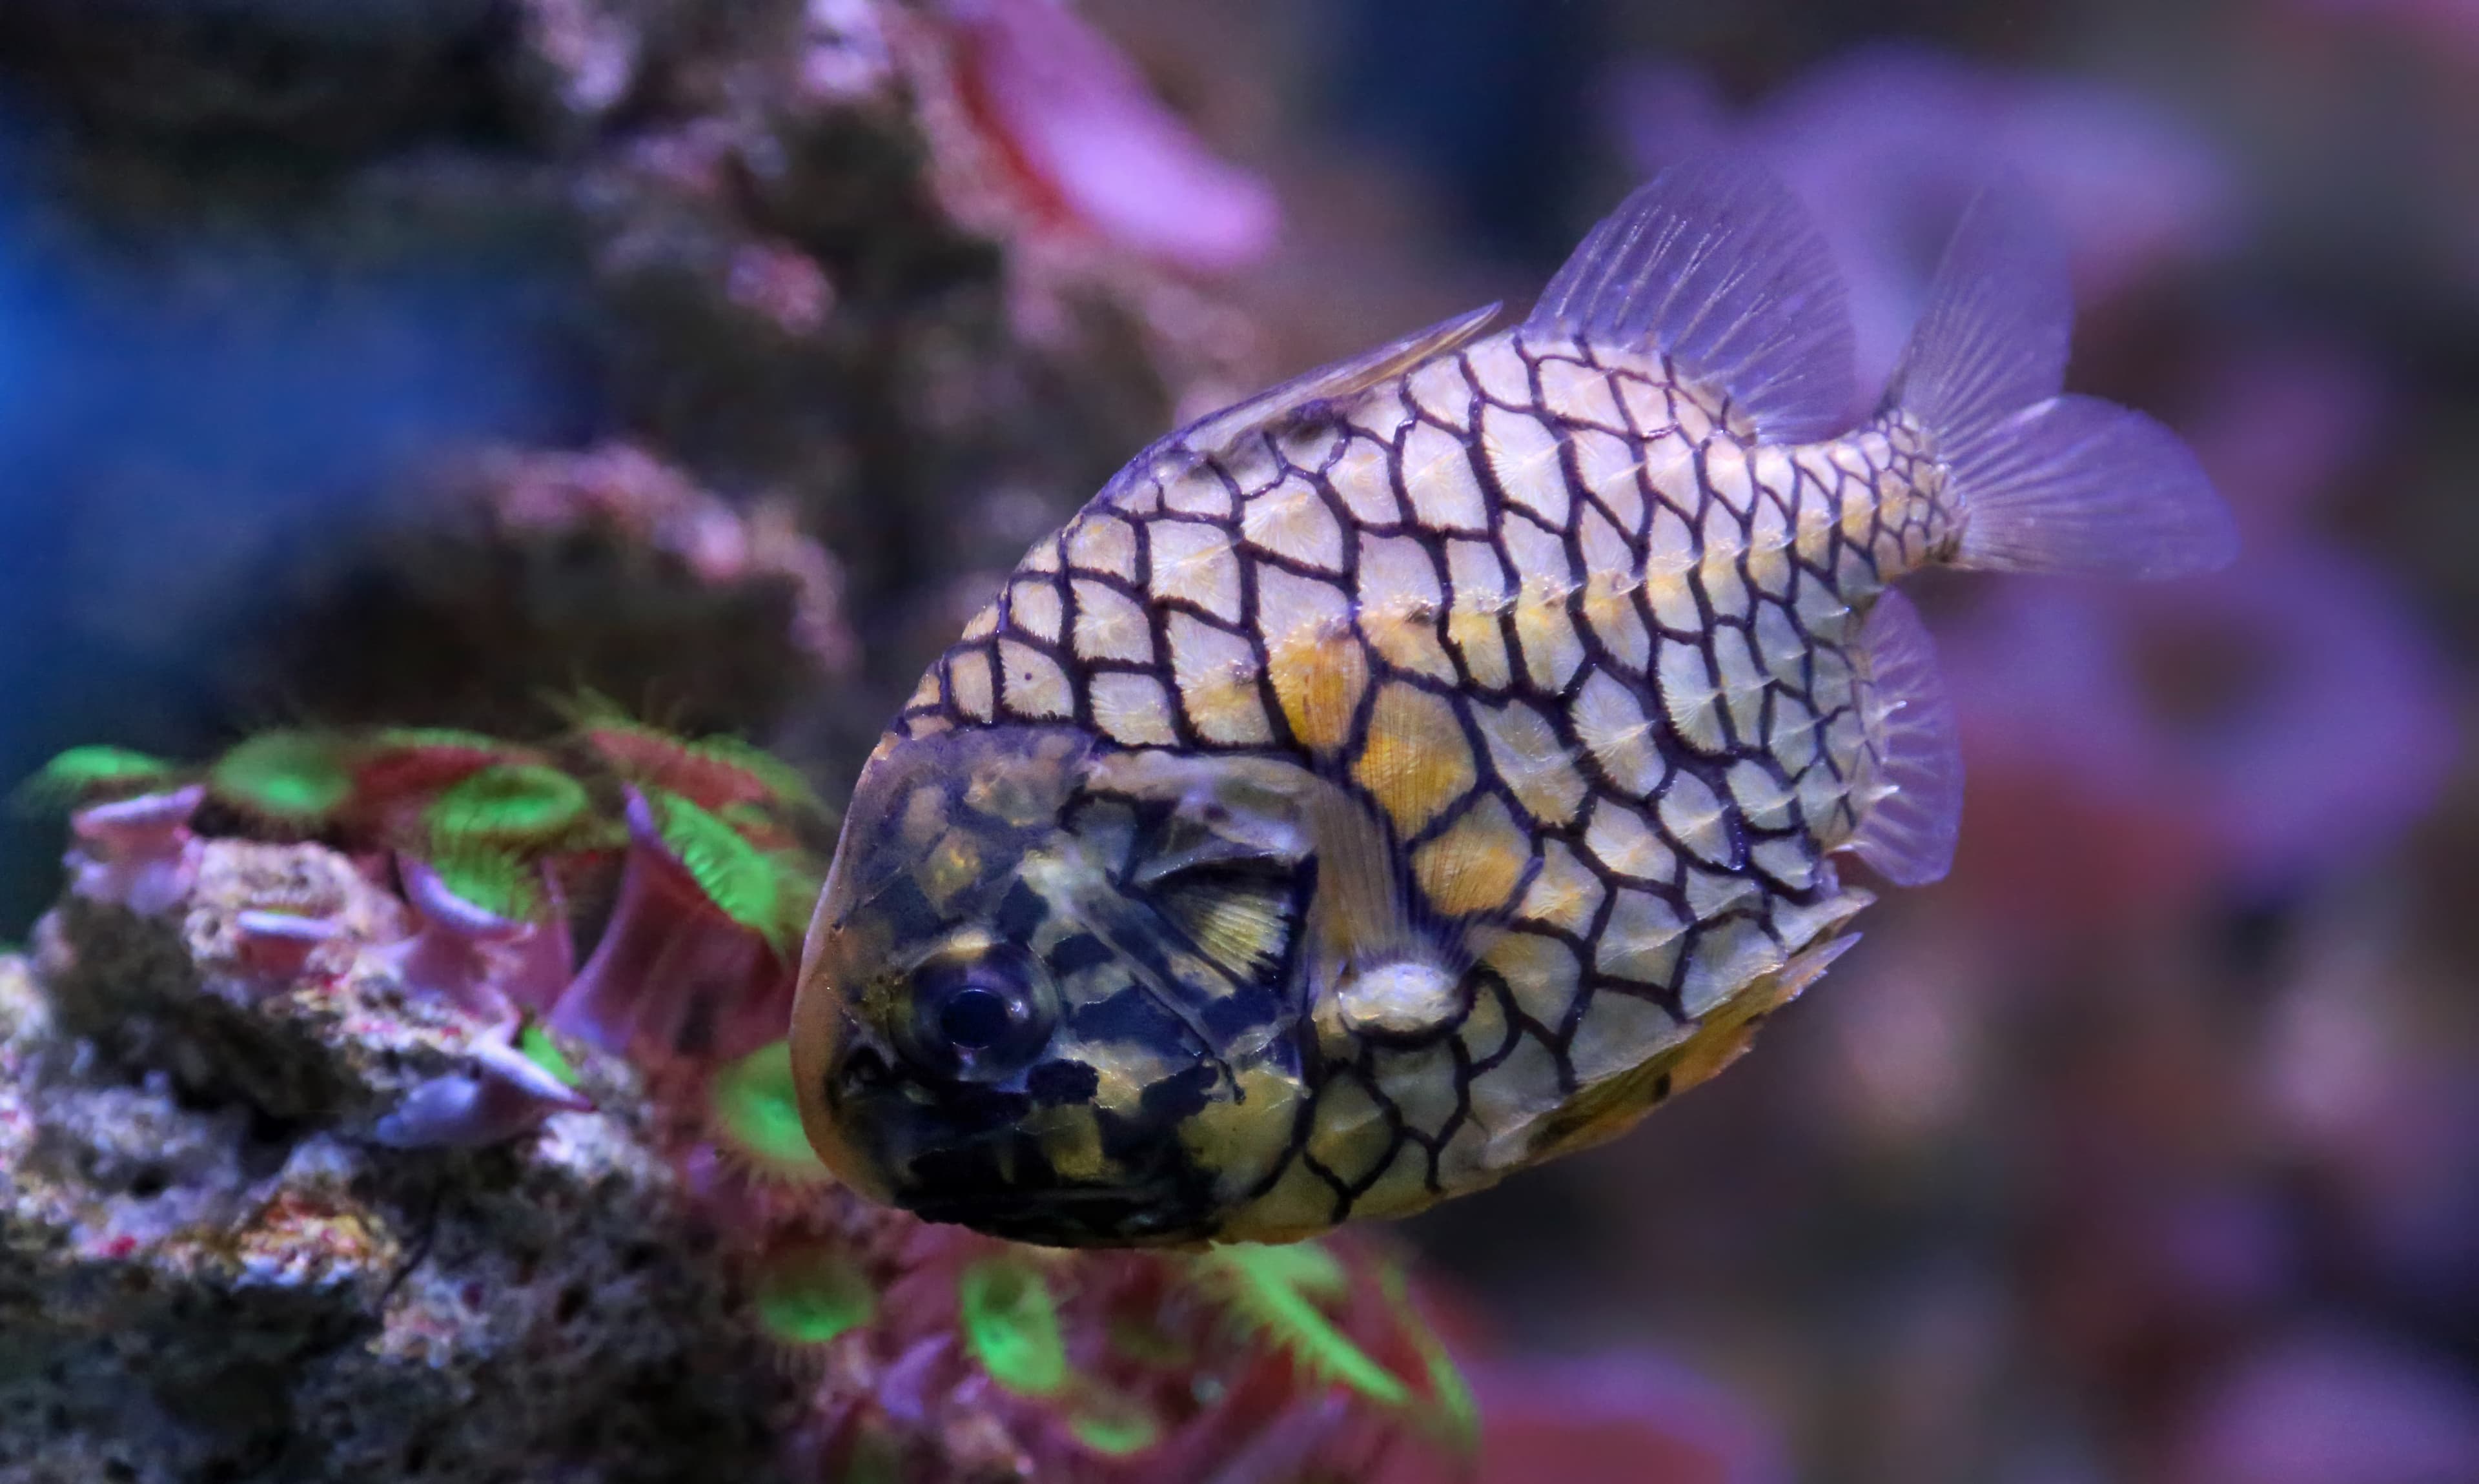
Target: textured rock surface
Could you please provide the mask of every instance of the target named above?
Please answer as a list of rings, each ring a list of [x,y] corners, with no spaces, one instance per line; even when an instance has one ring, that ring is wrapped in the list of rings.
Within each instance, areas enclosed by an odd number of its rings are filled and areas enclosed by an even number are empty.
[[[602,1111],[554,1113],[535,1132],[484,1151],[396,1151],[371,1142],[371,1123],[422,1080],[471,1064],[471,1047],[503,1030],[404,992],[381,945],[400,933],[398,903],[320,848],[214,841],[202,846],[192,896],[156,919],[72,898],[42,926],[35,958],[0,960],[0,1481],[765,1479],[788,1390],[645,1131],[627,1072],[580,1062]],[[298,964],[268,966],[243,914],[278,908],[337,925]]]

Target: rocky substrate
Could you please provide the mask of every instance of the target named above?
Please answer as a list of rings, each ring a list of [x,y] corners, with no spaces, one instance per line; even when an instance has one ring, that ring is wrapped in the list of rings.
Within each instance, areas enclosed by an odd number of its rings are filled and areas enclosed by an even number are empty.
[[[31,957],[0,959],[0,1481],[415,1480],[607,1481],[769,1477],[790,1385],[650,1137],[648,1111],[627,1069],[572,1048],[574,1073],[596,1111],[553,1111],[519,1138],[478,1149],[392,1147],[386,1120],[437,1080],[497,1076],[508,1028],[406,990],[396,964],[404,907],[339,856],[313,846],[207,842],[191,894],[155,916],[72,897],[43,922]]]

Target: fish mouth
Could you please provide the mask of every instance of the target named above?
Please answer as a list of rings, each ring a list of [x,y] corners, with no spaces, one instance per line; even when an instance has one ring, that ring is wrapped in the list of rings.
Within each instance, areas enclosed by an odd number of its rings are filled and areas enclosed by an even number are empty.
[[[1019,1127],[990,1119],[995,1110],[977,1106],[961,1120],[940,1107],[912,1104],[900,1109],[882,1108],[861,1121],[889,1179],[891,1202],[930,1221],[961,1225],[1005,1240],[1057,1247],[1152,1245],[1203,1241],[1218,1228],[1222,1213],[1213,1181],[1188,1159],[1176,1138],[1150,1137],[1105,1114],[1104,1142],[1112,1174],[1104,1180],[1071,1177],[1057,1169],[1038,1138]]]
[[[908,1211],[930,1221],[962,1225],[1003,1240],[1053,1247],[1140,1246],[1199,1242],[1211,1238],[1219,1225],[1212,1212],[1176,1201],[1167,1190],[1067,1187],[1035,1191],[937,1192],[927,1190],[900,1190],[897,1197]]]

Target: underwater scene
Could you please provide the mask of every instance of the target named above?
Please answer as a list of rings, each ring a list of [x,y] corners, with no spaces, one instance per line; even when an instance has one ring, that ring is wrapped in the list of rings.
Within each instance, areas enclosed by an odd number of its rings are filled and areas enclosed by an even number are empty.
[[[0,48],[0,1484],[2460,1484],[2479,1480],[2479,127],[2475,0],[9,0]]]

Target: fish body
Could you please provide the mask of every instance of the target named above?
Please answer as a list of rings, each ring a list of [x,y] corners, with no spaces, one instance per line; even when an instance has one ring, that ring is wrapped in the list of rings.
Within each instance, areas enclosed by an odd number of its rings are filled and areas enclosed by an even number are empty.
[[[1847,429],[1849,330],[1821,242],[1780,190],[1733,160],[1670,171],[1594,232],[1521,325],[1492,334],[1479,311],[1273,390],[1163,439],[1029,555],[910,699],[863,771],[805,954],[793,1039],[805,1125],[824,1159],[852,1184],[933,1217],[1054,1244],[1296,1239],[1350,1218],[1402,1215],[1611,1135],[1736,1057],[1760,1022],[1843,953],[1871,892],[1842,881],[1843,853],[1898,884],[1944,874],[1959,819],[1961,763],[1925,630],[1891,583],[1927,565],[2169,575],[2226,557],[2227,516],[2176,439],[2134,413],[2059,393],[2068,317],[2061,268],[2010,199],[1982,202],[1960,229],[1912,352],[1878,414]]]

